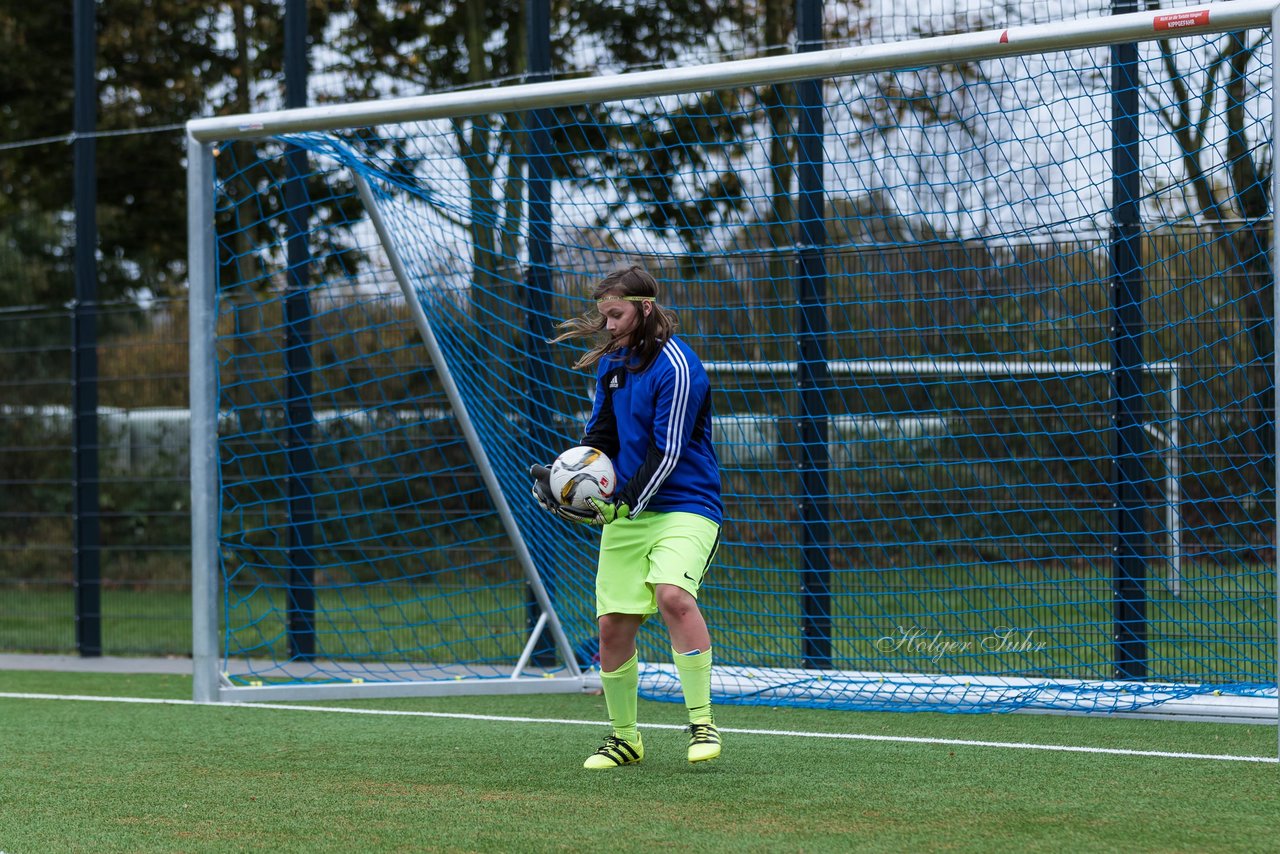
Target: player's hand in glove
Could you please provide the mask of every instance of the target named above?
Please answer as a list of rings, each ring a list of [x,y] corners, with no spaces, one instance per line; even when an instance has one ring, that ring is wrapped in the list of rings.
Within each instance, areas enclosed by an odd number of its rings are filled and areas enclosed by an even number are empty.
[[[589,499],[596,510],[594,514],[596,524],[601,525],[609,524],[621,518],[629,518],[631,508],[625,503],[611,503],[595,498]]]
[[[571,506],[561,505],[555,511],[558,516],[566,521],[578,524],[584,524],[592,526],[598,526],[602,524],[598,515],[594,509],[583,509]]]
[[[601,524],[595,509],[581,509],[563,505],[556,499],[549,482],[550,469],[544,465],[533,464],[528,471],[533,480],[532,495],[542,508],[566,521],[579,524],[597,525]]]

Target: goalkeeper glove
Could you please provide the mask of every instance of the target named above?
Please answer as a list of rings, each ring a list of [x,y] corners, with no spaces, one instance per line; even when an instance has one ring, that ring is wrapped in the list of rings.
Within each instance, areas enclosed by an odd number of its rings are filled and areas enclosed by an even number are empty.
[[[602,525],[610,524],[620,518],[625,519],[630,517],[630,507],[625,503],[610,503],[593,497],[590,501],[595,508],[594,519],[595,524]]]
[[[541,507],[549,512],[555,513],[558,504],[551,489],[549,480],[550,470],[547,466],[535,464],[529,467],[529,474],[533,479],[532,495]]]
[[[550,469],[544,465],[533,464],[528,471],[533,480],[532,495],[542,508],[566,521],[581,524],[599,525],[598,514],[592,509],[581,509],[563,505],[556,499],[549,482]]]

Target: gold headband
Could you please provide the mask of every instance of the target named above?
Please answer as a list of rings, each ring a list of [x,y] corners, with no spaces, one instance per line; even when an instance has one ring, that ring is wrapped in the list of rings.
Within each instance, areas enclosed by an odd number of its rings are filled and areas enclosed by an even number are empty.
[[[607,296],[597,301],[597,305],[613,300],[623,300],[635,302],[656,301],[656,297],[644,296],[629,295],[625,296]]]

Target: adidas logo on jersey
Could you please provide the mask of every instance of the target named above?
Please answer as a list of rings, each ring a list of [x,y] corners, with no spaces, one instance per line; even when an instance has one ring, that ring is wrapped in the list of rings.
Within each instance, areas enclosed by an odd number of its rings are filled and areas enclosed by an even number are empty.
[[[619,387],[618,378],[616,375],[612,377],[608,387],[611,389],[616,389]]]

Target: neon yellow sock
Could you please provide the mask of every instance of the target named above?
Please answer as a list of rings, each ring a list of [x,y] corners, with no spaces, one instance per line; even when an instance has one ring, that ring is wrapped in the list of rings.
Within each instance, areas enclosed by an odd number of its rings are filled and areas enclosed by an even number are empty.
[[[629,660],[614,671],[600,673],[603,691],[614,734],[634,744],[639,740],[637,725],[638,685],[638,654],[634,654]]]
[[[673,648],[672,653],[674,662],[678,672],[689,716],[690,723],[713,723],[711,707],[711,679],[712,653],[710,649],[694,654],[684,654]]]

